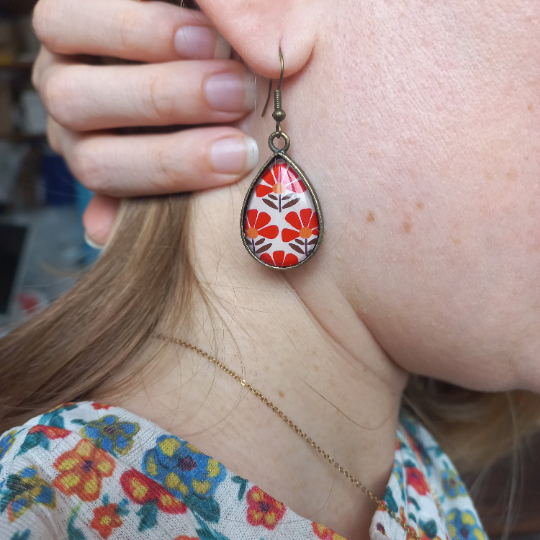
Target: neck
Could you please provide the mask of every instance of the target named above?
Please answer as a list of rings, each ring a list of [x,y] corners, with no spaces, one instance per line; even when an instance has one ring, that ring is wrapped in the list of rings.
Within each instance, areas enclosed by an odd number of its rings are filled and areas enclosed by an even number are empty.
[[[241,188],[235,187],[232,199],[228,189],[195,196],[192,226],[194,244],[197,248],[195,266],[203,294],[194,300],[192,329],[176,328],[163,333],[188,341],[210,353],[249,382],[280,409],[310,437],[379,498],[383,496],[393,462],[397,416],[406,376],[384,353],[347,300],[345,293],[327,277],[325,257],[316,258],[300,269],[285,273],[266,269],[251,259],[236,236]],[[350,539],[365,538],[376,505],[342,476],[289,426],[238,382],[193,351],[171,344],[164,348],[156,341],[152,369],[144,372],[139,389],[116,399],[117,404],[153,421],[191,443],[263,489],[302,516],[321,523]],[[206,231],[222,231],[224,236],[215,238]]]

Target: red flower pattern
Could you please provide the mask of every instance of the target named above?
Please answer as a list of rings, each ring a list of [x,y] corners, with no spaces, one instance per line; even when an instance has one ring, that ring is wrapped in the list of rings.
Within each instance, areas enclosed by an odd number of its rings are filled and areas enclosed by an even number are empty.
[[[51,426],[41,425],[37,425],[32,427],[29,431],[30,434],[39,432],[44,434],[49,440],[53,440],[67,437],[71,432],[68,430],[62,428]]]
[[[313,236],[318,236],[319,232],[319,226],[317,213],[308,208],[300,210],[299,214],[296,212],[289,212],[284,219],[296,230],[286,229],[282,229],[282,240],[285,242],[289,242],[298,238],[302,238],[306,243]]]
[[[91,522],[90,526],[99,533],[102,538],[107,539],[110,537],[114,529],[122,526],[123,520],[117,512],[118,504],[110,504],[106,506],[101,506],[95,509],[94,510],[94,517]]]
[[[426,481],[425,477],[419,469],[415,467],[410,467],[406,466],[406,470],[407,482],[416,490],[418,494],[422,495],[426,495],[429,490]]]
[[[286,508],[283,504],[277,501],[256,486],[249,490],[246,496],[246,500],[248,504],[247,515],[247,522],[255,527],[261,525],[269,530],[273,530],[285,514]]]
[[[261,184],[256,187],[256,195],[261,198],[272,193],[276,195],[280,195],[287,191],[300,194],[307,190],[305,185],[288,163],[282,161],[275,164],[264,173],[261,179]]]
[[[54,480],[52,485],[68,496],[76,495],[86,502],[97,500],[101,491],[103,477],[109,477],[113,474],[116,464],[113,458],[106,452],[96,447],[89,441],[83,439],[71,450],[65,452],[56,459],[53,466],[60,473]]]
[[[92,407],[96,410],[100,410],[103,409],[107,410],[111,408],[111,405],[105,405],[101,403],[97,402],[93,402],[95,403],[92,403]]]
[[[154,501],[156,501],[159,510],[169,514],[184,514],[187,510],[186,505],[174,497],[167,490],[145,475],[135,469],[131,469],[122,474],[120,481],[122,487],[129,499],[141,505]]]
[[[271,255],[267,253],[263,253],[260,258],[264,262],[270,265],[278,267],[288,267],[296,265],[299,261],[297,256],[293,254],[289,254],[285,255],[285,251],[280,250],[276,251]]]
[[[301,263],[313,253],[319,242],[319,217],[317,213],[317,202],[301,172],[282,155],[271,159],[266,167],[258,176],[246,198],[246,205],[244,209],[243,232],[246,246],[256,258],[268,265],[277,268],[287,268],[294,267]]]
[[[271,220],[270,216],[265,212],[259,212],[254,209],[247,211],[246,218],[246,236],[253,241],[259,236],[262,236],[268,239],[273,239],[277,237],[279,233],[279,228],[275,225],[268,226]]]

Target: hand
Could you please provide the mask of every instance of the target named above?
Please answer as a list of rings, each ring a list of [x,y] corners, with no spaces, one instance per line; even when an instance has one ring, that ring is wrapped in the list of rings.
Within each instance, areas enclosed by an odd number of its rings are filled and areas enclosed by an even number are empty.
[[[40,0],[35,9],[34,28],[43,46],[34,68],[33,80],[49,113],[48,136],[52,148],[64,157],[76,177],[88,188],[98,194],[88,208],[84,220],[88,238],[99,244],[105,244],[118,208],[118,197],[124,197],[196,190],[229,184],[245,176],[257,163],[258,151],[256,142],[236,128],[218,124],[238,121],[255,107],[256,93],[255,79],[242,63],[230,59],[231,47],[212,27],[203,13],[160,2],[138,2],[134,0]],[[119,134],[114,128],[184,125],[182,130],[166,133]],[[87,57],[110,57],[140,62],[136,64],[97,65]]]

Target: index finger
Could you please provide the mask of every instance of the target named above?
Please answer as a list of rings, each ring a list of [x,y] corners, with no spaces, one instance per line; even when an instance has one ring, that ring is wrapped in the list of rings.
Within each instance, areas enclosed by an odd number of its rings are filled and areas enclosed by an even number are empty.
[[[74,2],[70,0],[39,0],[34,12],[34,27],[39,40],[50,50],[59,54],[109,56],[129,60],[148,62],[165,62],[181,58],[192,59],[230,58],[230,46],[211,24],[207,17],[201,12],[161,2],[136,2],[132,0],[85,0]]]

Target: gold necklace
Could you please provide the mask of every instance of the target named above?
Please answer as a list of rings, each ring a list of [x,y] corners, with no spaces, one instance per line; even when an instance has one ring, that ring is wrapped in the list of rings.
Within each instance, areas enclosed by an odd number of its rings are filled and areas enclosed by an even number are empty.
[[[160,340],[177,344],[193,351],[211,362],[238,382],[245,388],[251,392],[274,412],[301,437],[305,440],[335,468],[364,493],[393,519],[409,534],[416,540],[420,540],[418,534],[411,526],[406,523],[406,517],[402,518],[389,509],[384,501],[380,499],[357,479],[345,469],[316,443],[313,439],[309,437],[291,420],[275,405],[239,375],[211,355],[188,342],[178,339],[169,337],[159,334],[152,334],[153,337]],[[427,486],[434,499],[441,518],[446,522],[446,517],[438,498],[429,484],[426,479]]]

